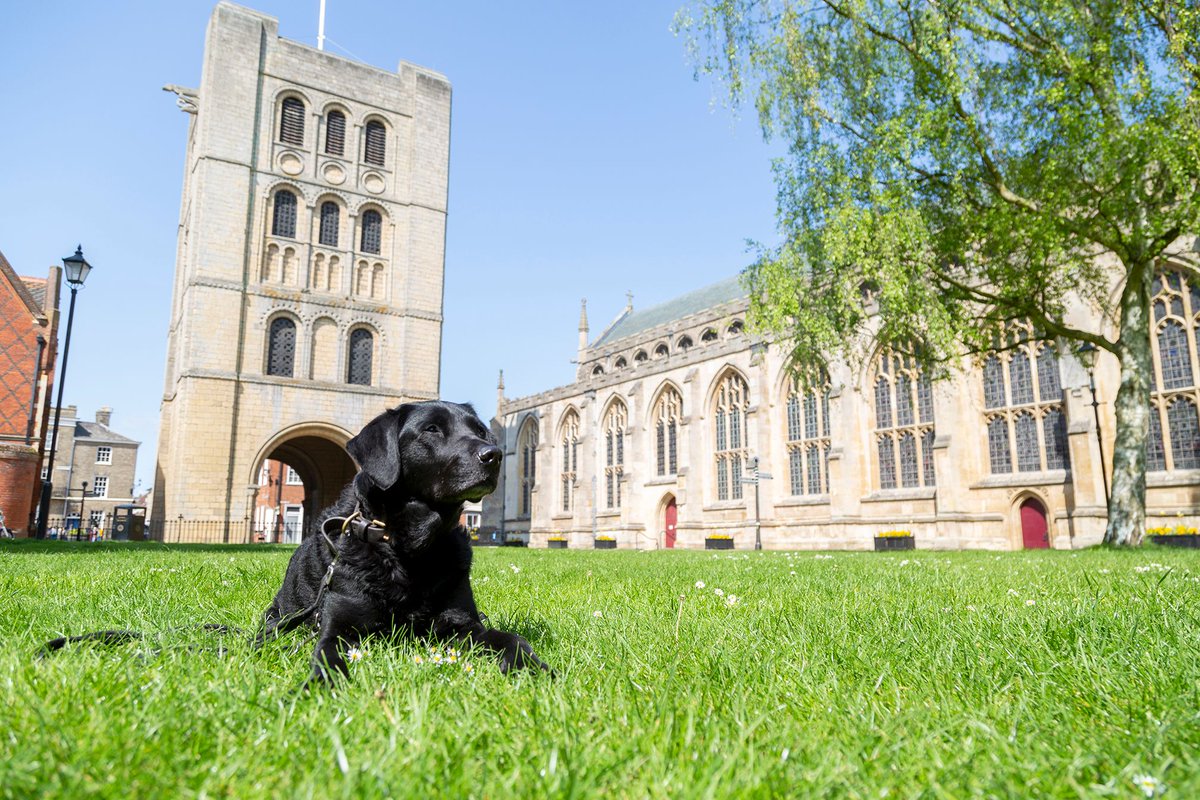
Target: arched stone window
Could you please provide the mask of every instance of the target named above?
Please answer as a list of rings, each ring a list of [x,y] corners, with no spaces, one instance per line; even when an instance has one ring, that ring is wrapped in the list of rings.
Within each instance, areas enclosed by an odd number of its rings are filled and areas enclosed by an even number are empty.
[[[330,110],[326,116],[326,124],[325,153],[330,155],[343,156],[345,148],[346,117],[340,110]]]
[[[325,201],[320,207],[320,221],[318,241],[321,245],[332,247],[338,247],[340,224],[340,209],[337,203],[332,201]]]
[[[382,230],[382,220],[381,213],[370,208],[362,214],[361,250],[366,253],[380,254],[381,250]]]
[[[350,334],[349,345],[347,379],[347,383],[357,385],[370,386],[372,381],[373,341],[373,334],[369,330],[362,328],[357,328]]]
[[[669,352],[668,346],[664,343],[657,345],[654,349],[654,358],[663,358],[668,356]]]
[[[561,461],[560,477],[561,491],[561,511],[570,512],[574,508],[573,495],[578,476],[579,417],[577,410],[572,408],[565,415],[560,429]]]
[[[604,374],[604,370],[603,366],[598,364],[599,365],[594,366],[591,373],[594,376],[599,376]]]
[[[715,341],[719,338],[716,330],[709,328],[702,333],[701,338],[702,343],[709,343]]]
[[[621,356],[622,357],[618,357],[614,363],[615,368],[619,369],[627,367],[628,363],[625,357]]]
[[[267,374],[273,376],[292,377],[294,373],[294,365],[296,334],[296,324],[288,317],[278,317],[272,321],[269,329],[267,363]]]
[[[532,502],[532,492],[534,488],[536,479],[536,452],[538,445],[538,427],[537,422],[533,417],[529,417],[524,423],[518,436],[518,452],[520,475],[520,490],[518,498],[517,517],[523,519],[531,518]]]
[[[364,148],[364,154],[363,159],[365,163],[384,167],[386,158],[386,143],[387,135],[385,125],[377,120],[371,120],[365,125]]]
[[[639,350],[634,354],[634,359],[635,363],[642,363],[648,360],[647,353],[643,350]]]
[[[823,369],[793,376],[788,383],[787,396],[787,447],[789,458],[791,494],[795,496],[828,494],[828,457],[830,445],[829,402],[830,379]]]
[[[1153,312],[1152,351],[1154,378],[1151,398],[1149,438],[1147,444],[1147,469],[1153,471],[1200,469],[1200,337],[1200,284],[1175,271],[1167,271],[1156,276],[1151,287]]]
[[[605,441],[606,508],[618,510],[621,506],[621,478],[623,473],[624,455],[624,438],[627,425],[627,411],[625,405],[619,400],[612,403],[603,421]]]
[[[656,446],[656,471],[659,476],[675,475],[677,471],[678,453],[678,430],[682,414],[682,397],[673,387],[667,387],[661,394],[653,410],[652,417],[655,426]]]
[[[693,341],[690,336],[684,335],[677,342],[677,349],[684,352],[693,347]]]
[[[879,485],[881,489],[928,487],[935,486],[933,458],[934,421],[931,385],[913,359],[890,352],[882,353],[877,362],[874,388],[875,410],[875,433],[879,473]]]
[[[1004,349],[989,355],[984,362],[982,376],[990,471],[994,474],[1007,474],[1013,472],[1014,463],[1018,472],[1069,469],[1069,460],[1058,356],[1050,342],[1034,340],[1032,328],[1024,323],[1013,325],[1004,335]]]
[[[746,414],[749,407],[749,392],[747,382],[736,372],[728,372],[720,381],[714,397],[713,417],[714,421],[714,460],[716,472],[717,500],[742,499],[743,490],[741,481],[748,452],[748,428]]]
[[[275,193],[273,202],[272,235],[287,238],[295,238],[297,215],[297,198],[294,193],[286,189],[281,189]]]
[[[744,330],[744,323],[740,320],[734,320],[728,327],[727,332],[729,336],[734,336],[741,335]]]
[[[282,101],[279,131],[279,141],[298,146],[304,146],[305,110],[305,105],[302,100],[295,97],[287,97]]]

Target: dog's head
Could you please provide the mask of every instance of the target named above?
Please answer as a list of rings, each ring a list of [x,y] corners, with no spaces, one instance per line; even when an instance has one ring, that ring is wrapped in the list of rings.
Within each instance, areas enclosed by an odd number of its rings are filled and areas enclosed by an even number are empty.
[[[385,412],[366,425],[361,432],[347,443],[347,450],[360,467],[360,490],[374,489],[416,498],[437,505],[479,500],[496,489],[503,453],[497,446],[495,438],[470,405],[436,401],[405,404]]]

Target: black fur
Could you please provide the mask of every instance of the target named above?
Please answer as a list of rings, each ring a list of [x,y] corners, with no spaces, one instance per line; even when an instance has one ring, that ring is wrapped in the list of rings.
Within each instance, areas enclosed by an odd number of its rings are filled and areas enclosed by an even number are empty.
[[[403,405],[379,415],[346,445],[361,470],[334,505],[317,517],[315,530],[292,555],[282,585],[265,614],[257,645],[299,621],[319,628],[310,681],[329,682],[336,673],[348,674],[344,653],[367,635],[404,631],[481,646],[495,652],[503,671],[525,667],[548,669],[522,636],[485,627],[475,604],[469,580],[472,551],[466,532],[458,523],[464,501],[482,499],[496,488],[502,456],[493,436],[469,405],[435,401]],[[334,557],[319,530],[329,517],[347,517],[356,511],[385,524],[389,540],[372,543],[346,534],[334,538],[338,556],[333,577],[325,593],[319,596],[321,583]]]

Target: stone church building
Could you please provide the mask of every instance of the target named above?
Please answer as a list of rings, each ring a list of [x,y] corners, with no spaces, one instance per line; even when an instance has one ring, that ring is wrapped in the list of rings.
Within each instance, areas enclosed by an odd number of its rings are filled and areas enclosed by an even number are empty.
[[[307,515],[333,500],[356,469],[343,446],[371,417],[402,402],[438,396],[451,91],[444,76],[402,61],[393,73],[280,38],[276,19],[223,1],[215,7],[208,28],[200,88],[169,86],[189,120],[152,517],[157,520],[242,520],[250,517],[263,463],[271,458],[291,466],[304,482]]]
[[[1092,368],[1019,326],[1010,331],[1012,348],[967,362],[948,378],[932,382],[907,358],[879,351],[862,370],[832,360],[819,372],[795,375],[781,348],[746,333],[749,300],[735,277],[651,308],[625,311],[590,342],[585,305],[580,324],[576,381],[533,396],[506,400],[501,383],[495,427],[507,456],[502,487],[485,502],[483,526],[530,545],[592,548],[597,538],[614,538],[619,548],[701,548],[711,535],[731,535],[737,548],[796,549],[870,549],[881,532],[910,531],[918,548],[1073,548],[1099,543],[1105,529],[1108,482],[1100,464],[1111,465],[1114,431],[1112,410],[1119,377],[1115,360],[1103,355]],[[1154,282],[1154,380],[1147,499],[1148,525],[1198,524],[1200,511],[1200,286],[1170,267]]]

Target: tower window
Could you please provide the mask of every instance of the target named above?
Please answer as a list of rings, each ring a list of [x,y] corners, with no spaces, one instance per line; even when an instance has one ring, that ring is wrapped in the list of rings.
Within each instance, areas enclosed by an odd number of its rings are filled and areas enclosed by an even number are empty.
[[[342,111],[333,110],[327,114],[326,121],[325,153],[331,155],[344,156],[346,119]]]
[[[291,191],[281,190],[275,193],[272,222],[272,235],[289,238],[295,238],[297,214],[297,198]]]
[[[349,361],[347,382],[350,384],[370,386],[372,377],[373,334],[365,329],[360,328],[353,331],[350,338]]]
[[[379,212],[372,210],[367,210],[362,217],[361,251],[378,255],[381,251],[382,218]]]
[[[340,216],[340,210],[337,204],[331,201],[327,201],[322,204],[320,214],[319,244],[337,248],[339,238]]]
[[[384,166],[386,153],[386,128],[382,123],[376,120],[367,122],[365,129],[365,138],[364,161],[369,164],[380,166]]]
[[[305,107],[302,101],[294,97],[289,97],[284,99],[282,104],[279,137],[280,141],[291,145],[303,146],[304,140]]]
[[[279,317],[272,322],[269,331],[269,347],[267,369],[267,375],[287,377],[292,377],[294,373],[294,361],[296,334],[296,325],[291,319],[284,317]]]

